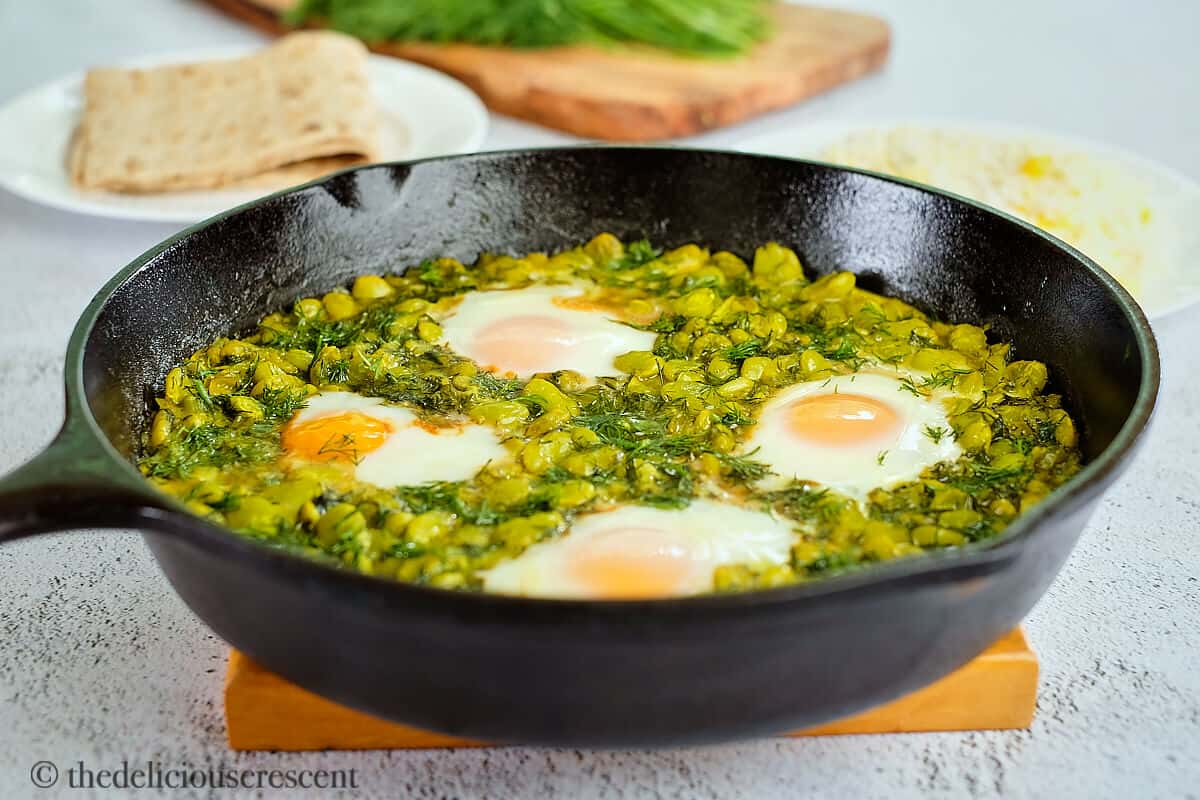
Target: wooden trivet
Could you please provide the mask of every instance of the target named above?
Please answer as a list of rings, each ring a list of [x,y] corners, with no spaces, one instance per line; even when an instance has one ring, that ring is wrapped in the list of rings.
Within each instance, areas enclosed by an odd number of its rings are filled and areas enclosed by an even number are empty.
[[[386,721],[338,705],[306,691],[269,672],[235,650],[230,655],[225,691],[225,706],[229,744],[233,749],[289,751],[476,747],[485,745]],[[1039,665],[1021,630],[1014,630],[966,666],[924,689],[866,712],[838,721],[790,735],[798,736],[1027,728],[1034,715]]]

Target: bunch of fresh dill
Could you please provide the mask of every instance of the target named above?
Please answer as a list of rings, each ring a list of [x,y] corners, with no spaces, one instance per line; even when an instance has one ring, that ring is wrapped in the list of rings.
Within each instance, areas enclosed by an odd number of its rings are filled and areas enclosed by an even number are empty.
[[[335,29],[368,41],[470,42],[475,44],[533,48],[584,43],[625,42],[643,44],[694,56],[725,57],[740,54],[769,35],[769,22],[763,10],[767,0],[302,0],[287,18],[295,24],[318,19]]]

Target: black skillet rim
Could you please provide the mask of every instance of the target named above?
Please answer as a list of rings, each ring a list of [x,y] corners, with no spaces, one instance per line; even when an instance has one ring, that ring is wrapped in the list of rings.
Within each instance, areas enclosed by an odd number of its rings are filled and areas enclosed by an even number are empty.
[[[242,204],[181,230],[133,260],[102,287],[82,313],[69,340],[65,366],[68,420],[82,424],[126,477],[140,481],[163,509],[159,522],[172,521],[172,530],[187,529],[193,544],[247,555],[264,564],[274,561],[281,568],[309,570],[332,586],[339,583],[361,591],[388,593],[448,605],[457,603],[548,612],[578,609],[627,615],[679,611],[728,610],[783,604],[853,592],[877,591],[901,583],[946,576],[961,569],[1000,567],[1014,557],[1022,542],[1045,518],[1079,505],[1094,485],[1118,468],[1146,430],[1154,410],[1160,382],[1160,365],[1157,344],[1145,314],[1130,294],[1092,259],[1065,242],[1012,215],[952,192],[869,170],[847,167],[817,160],[760,155],[731,150],[600,145],[513,149],[352,167]],[[784,587],[736,593],[647,600],[578,600],[513,596],[441,589],[368,575],[257,542],[192,514],[174,499],[154,489],[128,460],[117,452],[94,418],[83,385],[83,354],[98,317],[113,294],[156,257],[193,234],[231,216],[286,195],[298,193],[347,173],[450,161],[503,159],[583,151],[643,151],[692,152],[760,160],[794,162],[830,171],[855,173],[951,199],[1002,218],[1064,251],[1104,285],[1132,326],[1143,368],[1136,402],[1118,433],[1100,455],[1028,513],[1021,516],[996,538],[955,549],[876,565],[863,570]]]

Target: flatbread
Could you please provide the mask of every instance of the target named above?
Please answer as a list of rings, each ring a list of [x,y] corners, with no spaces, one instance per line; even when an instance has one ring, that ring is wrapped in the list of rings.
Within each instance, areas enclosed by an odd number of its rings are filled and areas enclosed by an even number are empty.
[[[331,32],[302,32],[289,35],[263,51],[242,59],[144,69],[96,69],[86,74],[84,115],[70,146],[66,161],[72,181],[81,188],[128,192],[153,192],[237,186],[281,186],[303,181],[332,170],[379,158],[379,119],[367,77],[367,50],[357,39]]]

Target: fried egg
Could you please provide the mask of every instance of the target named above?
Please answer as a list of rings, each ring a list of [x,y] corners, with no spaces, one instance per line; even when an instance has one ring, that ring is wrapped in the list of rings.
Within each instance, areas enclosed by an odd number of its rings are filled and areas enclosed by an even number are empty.
[[[288,455],[305,461],[341,464],[352,470],[356,480],[386,488],[435,481],[457,481],[470,479],[490,461],[503,459],[507,454],[494,432],[488,427],[464,422],[441,427],[421,419],[408,409],[350,392],[325,392],[309,398],[306,406],[293,417],[282,431],[282,447]]]
[[[541,597],[585,599],[639,599],[683,596],[712,591],[715,568],[729,564],[774,565],[786,562],[795,539],[791,525],[766,513],[708,500],[697,500],[679,511],[632,505],[580,517],[563,538],[534,545],[519,556],[482,573],[486,592]]]
[[[541,372],[572,370],[592,378],[617,374],[612,362],[616,356],[635,350],[648,350],[653,347],[656,333],[637,330],[613,319],[614,311],[588,304],[580,287],[557,286],[498,291],[474,292],[466,295],[442,323],[445,343],[455,351],[471,359],[488,371],[525,378]]]
[[[775,395],[763,407],[745,449],[783,478],[814,482],[861,500],[873,489],[917,478],[926,467],[961,456],[940,398],[914,395],[899,378],[870,372],[796,384]]]

